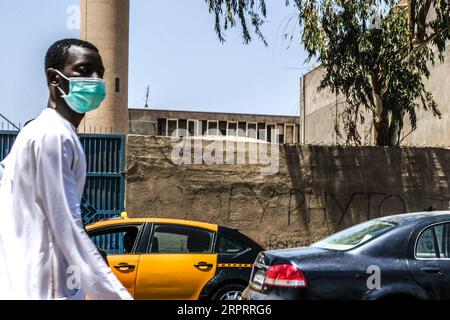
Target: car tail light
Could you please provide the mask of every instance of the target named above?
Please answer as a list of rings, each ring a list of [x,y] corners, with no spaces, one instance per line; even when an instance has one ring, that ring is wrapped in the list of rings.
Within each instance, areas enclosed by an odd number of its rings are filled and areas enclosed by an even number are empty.
[[[281,265],[277,265],[271,266],[267,272],[264,284],[267,285],[283,287],[306,287],[306,279],[302,272],[295,267],[289,264],[285,264]]]

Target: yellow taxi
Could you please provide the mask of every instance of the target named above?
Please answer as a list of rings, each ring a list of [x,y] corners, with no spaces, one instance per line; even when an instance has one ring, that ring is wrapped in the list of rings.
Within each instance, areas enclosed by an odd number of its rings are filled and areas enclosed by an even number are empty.
[[[259,252],[264,250],[261,246],[237,230],[212,224],[193,221],[157,218],[127,218],[124,213],[121,218],[97,222],[86,227],[87,232],[98,248],[106,252],[109,265],[121,282],[135,299],[168,300],[192,300],[201,299],[224,300],[239,300],[242,292],[248,284],[254,260]]]

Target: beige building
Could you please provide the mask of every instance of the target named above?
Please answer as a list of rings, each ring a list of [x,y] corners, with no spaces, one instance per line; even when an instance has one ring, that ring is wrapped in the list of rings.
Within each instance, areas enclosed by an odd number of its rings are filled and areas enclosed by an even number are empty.
[[[336,133],[336,127],[345,133],[342,122],[342,112],[346,104],[345,97],[334,94],[329,90],[318,91],[319,85],[324,75],[324,71],[319,67],[305,74],[302,79],[301,90],[302,104],[301,111],[301,142],[305,144],[315,144],[319,143],[330,144],[342,144],[346,142],[345,136],[340,138]],[[442,119],[434,117],[432,113],[421,109],[417,111],[417,129],[412,133],[409,123],[409,118],[405,119],[405,125],[402,135],[402,144],[433,146],[450,146],[450,57],[447,52],[447,58],[443,64],[437,59],[435,66],[431,68],[431,78],[425,81],[426,88],[430,90],[442,114]],[[371,113],[366,113],[365,123],[358,126],[358,130],[363,145],[374,145],[373,119]]]
[[[184,136],[221,135],[226,136],[247,137],[269,142],[275,141],[274,136],[277,129],[280,143],[298,143],[300,130],[299,121],[299,117],[291,116],[262,115],[204,112],[138,109],[129,109],[129,134],[138,134],[160,136]]]
[[[319,66],[306,74],[302,77],[301,88],[302,105],[301,110],[301,142],[305,144],[323,143],[328,144],[342,144],[346,142],[345,133],[343,126],[343,111],[346,105],[345,97],[334,94],[329,90],[323,90],[319,93],[318,88],[324,75],[324,71]],[[433,116],[432,112],[421,109],[416,111],[417,119],[417,129],[412,132],[409,118],[404,119],[405,124],[401,138],[401,145],[440,146],[450,147],[450,60],[447,48],[445,63],[441,63],[437,57],[435,66],[431,67],[431,77],[425,80],[425,87],[432,93],[442,115],[441,119]],[[369,112],[365,112],[365,123],[358,123],[358,130],[363,145],[374,145],[373,115]],[[404,9],[408,7],[408,0],[402,0],[397,7]],[[435,19],[436,13],[432,10],[426,19]],[[339,136],[336,129],[340,130],[343,136]]]

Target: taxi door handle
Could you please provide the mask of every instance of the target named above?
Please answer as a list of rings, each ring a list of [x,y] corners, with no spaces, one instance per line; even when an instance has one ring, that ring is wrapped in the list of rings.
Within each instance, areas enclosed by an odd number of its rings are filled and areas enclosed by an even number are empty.
[[[205,262],[200,262],[196,264],[193,265],[198,269],[201,270],[207,270],[213,267],[213,264],[209,264]]]
[[[126,263],[121,263],[119,264],[114,266],[114,268],[120,271],[133,270],[135,267],[135,265],[133,265]]]

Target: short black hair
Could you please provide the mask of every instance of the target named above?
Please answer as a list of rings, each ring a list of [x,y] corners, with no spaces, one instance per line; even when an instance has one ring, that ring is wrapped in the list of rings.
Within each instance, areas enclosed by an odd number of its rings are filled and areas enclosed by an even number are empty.
[[[72,46],[87,48],[94,50],[99,53],[99,50],[93,44],[83,40],[77,39],[63,39],[58,41],[51,45],[46,54],[45,59],[45,72],[50,68],[57,69],[61,71],[61,73],[65,65],[68,55],[69,48]]]

